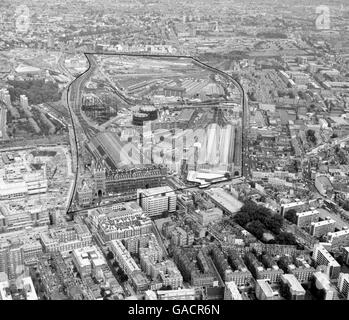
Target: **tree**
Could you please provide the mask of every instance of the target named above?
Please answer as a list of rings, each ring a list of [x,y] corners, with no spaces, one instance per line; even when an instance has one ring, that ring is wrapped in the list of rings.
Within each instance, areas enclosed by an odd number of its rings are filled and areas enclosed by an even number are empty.
[[[297,243],[297,242],[293,234],[291,233],[286,232],[282,232],[276,237],[276,241],[280,244],[289,245],[296,245]]]
[[[287,211],[285,215],[285,218],[291,222],[295,224],[296,224],[297,218],[296,214],[297,214],[296,210],[292,209],[288,211]]]
[[[112,251],[108,250],[107,257],[108,260],[113,260],[114,259],[114,255]]]
[[[347,211],[349,211],[349,201],[346,201],[342,206],[343,209]]]
[[[265,220],[265,222],[264,224],[266,228],[276,235],[280,233],[280,229],[281,229],[283,225],[283,221],[282,217],[278,215],[274,215]]]
[[[235,222],[240,225],[244,227],[247,223],[251,221],[249,214],[245,212],[238,212],[234,217],[234,222]]]
[[[248,224],[247,229],[250,233],[254,235],[257,239],[262,239],[263,235],[265,231],[265,227],[261,222],[257,220],[258,221],[252,221],[252,222]]]

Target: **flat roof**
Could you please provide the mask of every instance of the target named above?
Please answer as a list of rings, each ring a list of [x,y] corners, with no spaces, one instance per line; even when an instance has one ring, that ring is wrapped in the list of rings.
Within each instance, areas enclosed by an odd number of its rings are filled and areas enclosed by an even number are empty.
[[[284,274],[280,277],[286,280],[290,286],[292,290],[299,291],[305,293],[305,291],[301,284],[296,277],[292,274]]]
[[[205,193],[210,196],[210,197],[225,209],[230,212],[234,213],[239,211],[243,205],[243,203],[241,202],[233,196],[224,190],[220,188],[213,188],[211,189],[206,191]]]

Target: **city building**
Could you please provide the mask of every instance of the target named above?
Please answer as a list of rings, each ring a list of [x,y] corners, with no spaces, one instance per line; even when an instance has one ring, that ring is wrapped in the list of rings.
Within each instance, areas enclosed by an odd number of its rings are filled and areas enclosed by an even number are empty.
[[[151,233],[152,228],[152,224],[150,219],[147,215],[143,213],[142,208],[135,202],[128,202],[124,203],[116,204],[109,207],[90,210],[88,215],[92,225],[96,227],[101,238],[105,242],[117,239],[123,239],[143,236]]]
[[[310,232],[312,236],[316,237],[320,237],[327,234],[328,233],[334,231],[336,222],[332,219],[327,219],[325,220],[316,222],[312,222],[311,224],[311,228]]]
[[[321,300],[334,300],[334,299],[336,295],[336,290],[332,285],[327,275],[319,271],[318,271],[314,273],[313,280],[313,287],[317,293]]]
[[[299,227],[304,227],[309,225],[313,222],[315,222],[318,218],[319,211],[317,210],[311,210],[313,211],[297,212],[296,215],[296,225]]]
[[[217,207],[213,207],[206,210],[203,210],[199,209],[195,210],[195,215],[197,218],[197,220],[201,226],[205,227],[212,223],[214,223],[222,220],[223,214],[223,210]]]
[[[237,252],[233,250],[229,250],[228,255],[228,261],[231,267],[233,272],[230,275],[230,279],[235,282],[238,286],[249,284],[253,278],[252,274],[251,273],[246,266],[243,260]]]
[[[334,248],[342,247],[344,246],[348,246],[349,244],[349,229],[345,229],[347,230],[342,230],[335,232],[329,232],[327,235],[329,244],[330,243],[331,243],[331,247]]]
[[[287,212],[290,210],[294,210],[297,212],[307,211],[308,205],[307,203],[303,201],[298,201],[300,202],[295,202],[284,204],[281,205],[280,212],[281,216],[283,216],[284,217],[286,212]]]
[[[334,279],[338,278],[341,268],[340,264],[336,261],[330,253],[320,244],[319,244],[314,247],[313,256],[313,258],[317,266],[326,266],[326,274],[327,274],[329,278]]]
[[[349,300],[349,274],[345,273],[340,273],[338,280],[338,288],[340,293],[348,300]]]
[[[48,183],[46,175],[46,169],[45,165],[42,169],[34,170],[21,158],[13,163],[9,164],[4,167],[0,169],[0,200],[4,200],[19,199],[24,198],[31,195],[43,194],[47,192],[48,188]]]
[[[306,293],[304,289],[301,284],[293,274],[282,274],[280,280],[281,280],[281,284],[283,295],[286,298],[290,300],[304,300],[305,294]]]
[[[78,271],[81,276],[94,275],[97,279],[101,271],[103,266],[105,266],[106,262],[104,258],[102,253],[94,246],[90,246],[88,247],[84,247],[73,250],[72,255],[73,261]]]
[[[283,270],[279,268],[275,262],[274,260],[271,264],[266,264],[267,268],[264,268],[263,264],[259,261],[258,260],[254,254],[250,252],[249,252],[245,254],[245,258],[246,264],[249,269],[253,275],[256,279],[265,279],[269,281],[270,283],[275,284],[273,283],[278,283],[280,280],[281,275],[284,274]]]
[[[162,186],[165,184],[165,180],[168,170],[160,165],[144,165],[136,167],[132,166],[130,168],[120,169],[115,169],[118,167],[114,163],[118,163],[120,159],[119,153],[115,145],[108,145],[107,149],[114,154],[114,153],[118,153],[114,156],[110,156],[105,159],[106,165],[113,169],[107,170],[99,168],[94,170],[94,177],[95,185],[94,196],[97,197],[112,193],[116,194],[121,193],[135,192],[135,190]],[[109,160],[113,158],[117,157],[117,160]],[[92,139],[98,139],[98,135]],[[93,148],[96,149],[95,153],[97,152],[97,148]]]
[[[63,255],[67,255],[75,249],[86,247],[92,245],[92,236],[89,230],[86,225],[74,223],[67,226],[56,227],[49,229],[47,233],[41,234],[40,238],[43,248],[45,252],[59,252]]]
[[[225,283],[224,298],[224,300],[243,300],[241,295],[235,282],[234,281],[230,281]]]
[[[343,249],[342,247],[343,255],[343,262],[347,265],[349,265],[349,247],[344,247]]]
[[[306,283],[312,279],[313,275],[316,270],[308,264],[306,263],[305,263],[301,266],[296,267],[294,264],[290,264],[287,269],[289,269],[287,271],[292,274],[297,278],[300,283]]]
[[[260,279],[256,280],[256,286],[255,290],[257,299],[260,300],[279,300],[279,296],[278,293],[273,290],[268,280],[264,279]]]
[[[10,242],[0,242],[0,272],[5,272],[9,279],[13,279],[22,273],[24,269],[24,265],[23,254],[21,243],[17,242],[12,243]]]
[[[159,300],[195,300],[195,289],[178,289],[176,290],[159,290],[157,291],[157,295]]]
[[[89,184],[85,182],[81,187],[80,185],[76,192],[77,196],[77,200],[80,206],[83,207],[87,207],[91,205],[93,200],[93,189]]]
[[[151,217],[160,215],[165,212],[171,213],[176,211],[177,198],[175,193],[172,188],[167,186],[163,186],[165,187],[160,187],[148,189],[137,189],[137,200],[138,204],[142,207],[144,213]]]
[[[111,240],[110,243],[110,248],[114,255],[117,262],[122,269],[129,278],[137,291],[144,291],[148,289],[149,285],[149,281],[143,273],[140,268],[130,254],[126,249],[120,240]]]
[[[36,292],[31,277],[23,277],[18,279],[15,281],[11,281],[11,283],[8,281],[0,282],[0,300],[39,300]]]
[[[243,205],[243,203],[241,202],[233,196],[226,191],[221,188],[211,188],[211,189],[205,192],[215,205],[216,205],[228,214],[234,214],[238,212],[240,212],[239,211]]]
[[[193,244],[194,240],[194,236],[193,232],[186,232],[183,228],[179,227],[175,227],[170,233],[169,238],[170,236],[170,242],[175,246],[189,246]]]
[[[38,205],[32,204],[24,206],[19,203],[10,203],[0,207],[0,230],[4,232],[11,232],[32,227],[48,225],[50,224],[49,212],[46,205]]]
[[[157,300],[157,296],[156,292],[155,292],[152,290],[146,290],[144,294],[145,294],[145,300]]]

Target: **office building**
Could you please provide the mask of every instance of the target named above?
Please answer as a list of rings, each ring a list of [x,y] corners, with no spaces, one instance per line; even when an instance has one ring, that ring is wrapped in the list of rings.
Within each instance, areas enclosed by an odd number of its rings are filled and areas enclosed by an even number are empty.
[[[167,186],[163,186],[165,187],[160,187],[148,189],[137,189],[137,200],[138,204],[142,207],[144,213],[151,217],[160,215],[165,212],[171,213],[176,211],[176,204],[177,198],[175,193],[172,188]]]

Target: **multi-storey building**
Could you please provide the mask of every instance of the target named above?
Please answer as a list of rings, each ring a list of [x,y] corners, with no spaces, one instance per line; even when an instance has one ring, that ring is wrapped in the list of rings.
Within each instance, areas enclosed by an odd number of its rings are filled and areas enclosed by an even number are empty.
[[[26,207],[16,204],[10,204],[5,206],[0,207],[0,231],[11,232],[35,226],[40,226],[49,225],[50,223],[49,213],[47,207],[42,205],[38,206],[32,206]]]
[[[345,273],[340,273],[338,280],[338,288],[340,293],[348,300],[349,300],[349,274]]]
[[[160,165],[143,165],[141,166],[122,169],[117,169],[110,171],[103,169],[94,169],[95,191],[94,196],[99,197],[109,193],[117,193],[136,192],[137,189],[141,189],[159,187],[164,185],[167,173],[167,169]]]
[[[326,266],[326,273],[331,279],[335,279],[338,278],[341,268],[340,264],[336,261],[332,255],[321,245],[319,244],[314,247],[313,256],[313,258],[317,266]]]
[[[308,211],[296,213],[296,225],[299,227],[304,227],[309,225],[313,222],[315,222],[318,218],[319,211],[317,210],[311,210],[313,211]]]
[[[171,244],[175,246],[181,246],[179,247],[192,245],[194,240],[194,236],[193,232],[186,232],[183,228],[179,227],[175,227],[170,234]]]
[[[319,295],[322,300],[334,300],[336,294],[336,290],[332,285],[327,275],[319,271],[314,273],[313,277],[313,281],[312,285],[315,290],[317,293],[321,292]]]
[[[256,288],[255,290],[257,299],[260,300],[278,300],[279,298],[278,294],[273,290],[268,280],[266,279],[260,279],[256,280]]]
[[[293,274],[283,274],[285,275],[281,275],[281,285],[285,298],[289,299],[290,300],[304,300],[305,295],[305,291],[301,284]]]
[[[316,222],[312,222],[311,225],[311,230],[310,232],[312,236],[316,237],[320,237],[327,234],[328,233],[334,231],[336,222],[332,219],[327,219],[325,220]]]
[[[243,260],[238,253],[232,250],[231,249],[228,253],[228,261],[233,271],[230,277],[237,285],[245,285],[250,282],[253,277],[251,273],[246,266]]]
[[[20,274],[23,270],[24,264],[22,248],[20,243],[0,242],[0,272],[5,272],[10,279],[16,278],[16,276]]]
[[[142,212],[142,210],[136,202],[128,202],[115,205],[106,209],[101,209],[94,210],[88,215],[93,225],[98,229],[98,233],[105,242],[117,239],[124,239],[134,237],[140,237],[151,233],[152,225],[150,218]]]
[[[241,295],[235,282],[234,281],[230,281],[225,283],[224,298],[224,300],[243,300]]]
[[[328,240],[331,245],[332,248],[336,248],[349,245],[349,229],[345,230],[341,230],[336,232],[332,232],[328,233]]]
[[[195,289],[178,289],[176,290],[165,290],[157,291],[157,295],[159,300],[195,300]]]
[[[94,246],[89,246],[87,247],[79,248],[73,250],[72,255],[73,260],[74,264],[79,272],[81,276],[84,276],[92,274],[98,277],[99,272],[103,269],[101,268],[107,264],[104,258],[102,253]]]
[[[57,227],[50,229],[47,233],[41,234],[40,239],[43,246],[45,252],[59,252],[63,255],[69,254],[72,250],[92,245],[92,236],[87,226],[83,224],[78,224],[76,223],[61,227]]]
[[[111,250],[120,266],[131,281],[133,285],[137,292],[146,291],[149,287],[149,281],[126,249],[122,244],[121,240],[113,240],[110,242],[111,246]]]
[[[285,213],[292,209],[296,211],[303,211],[307,210],[308,206],[309,205],[305,202],[304,202],[298,201],[300,202],[296,202],[284,204],[281,205],[280,212],[281,216],[285,217]]]
[[[342,247],[343,255],[343,262],[348,265],[349,265],[349,247],[344,247],[343,249]]]
[[[155,216],[160,215],[164,212],[176,212],[176,204],[177,198],[175,193],[172,188],[167,186],[163,186],[165,187],[160,187],[148,189],[141,189],[137,190],[137,201],[142,208],[145,213],[149,216]]]
[[[288,269],[288,272],[292,274],[297,278],[300,283],[305,283],[312,279],[314,273],[316,270],[312,267],[309,265],[305,265],[297,267],[293,264],[290,264],[287,269]]]
[[[271,283],[275,283],[279,282],[281,275],[285,273],[275,264],[274,264],[266,269],[264,267],[262,263],[258,261],[254,254],[250,252],[248,252],[245,256],[246,264],[255,278],[258,279],[266,279]]]

